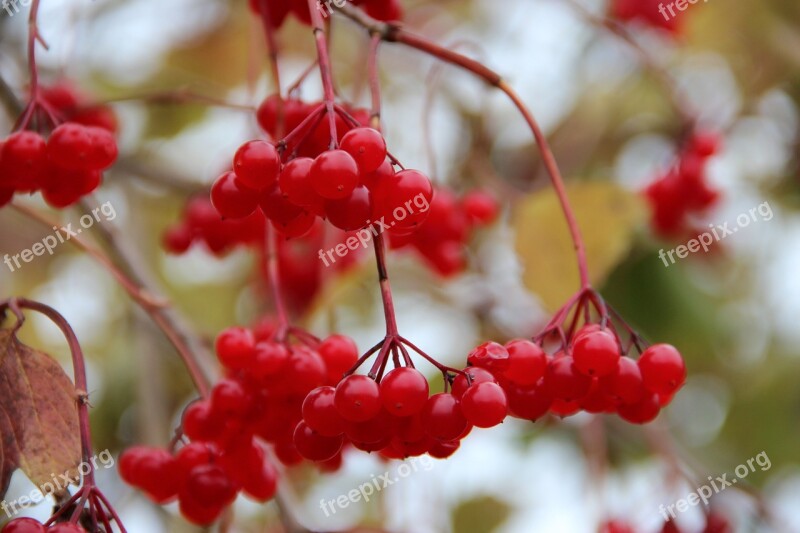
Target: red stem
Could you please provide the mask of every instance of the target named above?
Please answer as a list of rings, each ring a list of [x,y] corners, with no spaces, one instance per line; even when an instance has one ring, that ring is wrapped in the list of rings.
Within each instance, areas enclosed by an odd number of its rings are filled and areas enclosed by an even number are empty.
[[[280,283],[280,277],[278,257],[278,249],[275,235],[275,231],[271,224],[267,222],[266,234],[267,273],[276,311],[278,315],[278,326],[275,337],[278,342],[284,342],[289,331],[290,325],[288,315],[282,293]]]
[[[317,0],[307,0],[312,22],[312,27],[316,45],[318,59],[324,94],[324,100],[329,118],[331,141],[330,148],[335,149],[338,145],[335,116],[334,112],[335,92],[330,57],[321,15],[317,7]]]

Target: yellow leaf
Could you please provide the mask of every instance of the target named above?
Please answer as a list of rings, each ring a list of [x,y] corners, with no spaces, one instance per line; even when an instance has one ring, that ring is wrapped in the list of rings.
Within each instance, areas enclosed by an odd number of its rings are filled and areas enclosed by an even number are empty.
[[[523,279],[526,286],[540,297],[546,308],[554,311],[579,289],[579,275],[573,243],[554,189],[550,188],[521,201],[516,208],[513,221],[516,235],[516,248],[524,269]],[[596,286],[602,283],[612,271],[629,253],[636,227],[646,219],[646,207],[637,195],[611,182],[575,182],[567,186],[567,192],[585,242],[591,282]]]

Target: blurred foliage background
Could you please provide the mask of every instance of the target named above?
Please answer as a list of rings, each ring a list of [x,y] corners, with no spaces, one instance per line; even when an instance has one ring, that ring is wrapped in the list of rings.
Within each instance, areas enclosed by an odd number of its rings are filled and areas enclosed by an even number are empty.
[[[776,216],[666,268],[657,253],[681,243],[659,241],[648,228],[647,207],[637,192],[671,163],[681,126],[663,85],[643,68],[636,53],[616,36],[589,23],[569,2],[558,0],[408,0],[406,26],[478,58],[505,76],[531,107],[551,139],[587,240],[593,278],[609,302],[648,338],[676,344],[689,361],[688,384],[660,419],[701,480],[727,472],[764,450],[773,466],[747,478],[773,507],[783,531],[800,531],[800,387],[800,226],[798,161],[800,78],[800,4],[791,0],[733,3],[713,0],[688,7],[683,34],[674,40],[644,28],[632,28],[636,39],[675,79],[702,126],[724,134],[725,147],[710,165],[711,181],[723,191],[723,200],[702,224],[720,224],[767,201]],[[51,51],[39,55],[45,81],[67,76],[102,101],[111,101],[120,118],[122,156],[97,196],[115,206],[115,225],[142,252],[169,298],[208,342],[226,325],[251,323],[272,307],[255,274],[257,258],[240,250],[220,259],[197,247],[183,257],[168,256],[161,247],[162,231],[177,220],[189,193],[201,193],[227,164],[239,143],[259,133],[252,111],[187,101],[159,101],[151,95],[192,93],[252,107],[272,91],[261,31],[241,0],[43,0],[40,25]],[[472,240],[468,273],[443,281],[407,252],[389,257],[402,331],[446,364],[458,365],[477,342],[532,335],[578,286],[570,242],[536,149],[521,119],[501,96],[463,73],[388,43],[381,50],[385,129],[393,152],[409,167],[427,170],[438,182],[462,191],[480,185],[494,190],[505,206],[502,220]],[[667,484],[667,468],[650,447],[658,438],[609,418],[598,443],[589,417],[577,416],[561,422],[517,423],[471,436],[454,458],[392,486],[378,500],[325,518],[317,505],[392,467],[369,457],[349,456],[343,472],[326,478],[304,470],[290,474],[295,513],[311,528],[339,529],[364,524],[411,532],[590,532],[604,516],[622,516],[649,532],[660,527],[659,506],[685,496],[693,487]],[[65,246],[13,273],[0,267],[0,293],[44,300],[68,316],[89,354],[93,426],[97,448],[116,452],[133,443],[166,444],[181,410],[195,393],[171,346],[101,267],[72,247]],[[353,336],[364,350],[382,336],[382,313],[371,256],[365,253],[361,265],[331,279],[299,321],[320,336],[333,329]],[[334,69],[341,97],[365,105],[365,33],[338,18],[333,25]],[[132,532],[191,531],[173,510],[153,507],[105,471],[101,478]],[[0,17],[0,74],[18,97],[25,93],[24,13]],[[314,56],[310,30],[293,20],[280,31],[281,64],[286,81],[298,76]],[[19,253],[50,231],[7,207],[0,212],[0,253]],[[244,501],[237,503],[238,531],[279,530],[274,504],[262,508]],[[22,338],[68,361],[64,346],[54,328],[33,318]],[[732,489],[718,499],[743,532],[769,528],[752,523],[750,501]],[[605,439],[610,467],[601,480],[589,466]],[[316,74],[300,90],[305,99],[321,94]],[[25,479],[17,474],[7,499],[31,490]],[[680,518],[690,529],[701,520],[696,508]],[[10,131],[15,116],[0,113],[0,131]],[[75,222],[83,212],[78,208],[53,216]],[[604,13],[604,3],[584,2],[591,13]],[[29,511],[35,517],[49,514],[44,504]],[[22,203],[46,210],[39,197]]]

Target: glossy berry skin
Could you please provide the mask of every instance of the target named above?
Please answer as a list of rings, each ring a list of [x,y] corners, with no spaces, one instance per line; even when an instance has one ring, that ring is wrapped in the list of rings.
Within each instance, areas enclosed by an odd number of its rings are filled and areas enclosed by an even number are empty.
[[[627,405],[620,405],[618,408],[618,413],[621,418],[631,423],[638,424],[644,424],[650,422],[656,418],[660,411],[660,405],[658,395],[653,393],[647,393],[638,403]]]
[[[2,533],[45,533],[46,529],[43,524],[32,518],[19,518],[11,521],[2,528]]]
[[[261,191],[273,185],[278,178],[281,168],[280,157],[276,148],[273,144],[262,140],[253,140],[242,145],[237,151],[234,157],[233,164],[234,171],[243,186],[256,191]]]
[[[460,399],[469,387],[480,383],[487,382],[496,383],[497,381],[495,377],[490,371],[476,366],[464,368],[464,374],[457,374],[453,382],[451,393],[457,398]],[[469,375],[470,381],[466,380]]]
[[[334,334],[323,340],[318,349],[321,356],[327,368],[328,380],[332,383],[338,383],[346,372],[352,368],[358,360],[359,354],[356,343],[349,337],[342,335]]]
[[[263,379],[277,374],[284,369],[290,358],[290,354],[287,348],[281,344],[269,342],[260,342],[256,344],[252,361],[249,367],[250,374],[257,379]]]
[[[374,380],[364,375],[350,375],[341,381],[336,387],[335,400],[335,406],[340,415],[346,420],[354,422],[362,422],[370,419],[380,412],[382,405],[379,386]]]
[[[620,346],[614,333],[607,329],[592,331],[579,336],[573,344],[572,355],[576,369],[585,375],[592,377],[601,377],[611,374],[615,370],[620,358]]]
[[[361,127],[351,130],[343,137],[340,143],[340,148],[350,154],[355,160],[358,166],[359,170],[362,174],[370,173],[378,169],[387,157],[387,150],[386,143],[381,133],[372,128]]]
[[[402,367],[393,370],[384,376],[380,384],[380,393],[384,408],[393,415],[401,417],[411,416],[420,412],[427,401],[429,394],[429,385],[426,377],[414,368]]]
[[[508,368],[510,363],[508,350],[502,345],[489,341],[475,348],[468,356],[468,362],[474,366],[486,369],[492,372],[503,372]]]
[[[301,421],[297,426],[294,432],[293,441],[298,452],[305,458],[312,461],[325,461],[334,457],[341,449],[343,442],[343,436],[329,437],[323,436],[310,428],[305,421]]]
[[[580,373],[575,369],[572,356],[562,356],[553,358],[549,363],[543,379],[543,383],[547,392],[555,398],[560,399],[567,402],[580,400],[588,393],[592,382],[590,378]]]
[[[323,200],[315,191],[311,183],[311,170],[314,160],[306,157],[299,157],[290,161],[285,165],[278,178],[280,190],[293,205],[306,207],[320,204]]]
[[[427,434],[434,439],[442,441],[452,441],[458,439],[467,428],[468,423],[462,412],[459,400],[449,393],[437,393],[428,399],[422,411],[422,422]]]
[[[310,392],[303,401],[302,409],[303,419],[310,428],[323,436],[332,437],[341,435],[344,431],[344,421],[339,414],[334,404],[335,388],[330,386],[323,386],[315,389]]]
[[[310,170],[310,179],[312,187],[317,194],[325,199],[332,200],[345,198],[351,194],[359,182],[359,171],[356,162],[351,155],[343,150],[332,150],[324,152],[315,158]]]
[[[645,394],[645,390],[640,369],[635,361],[627,357],[621,357],[617,367],[614,372],[600,379],[600,383],[607,393],[623,404],[633,404],[639,402]]]
[[[336,227],[345,231],[354,231],[363,228],[370,222],[372,214],[372,207],[371,194],[367,188],[362,185],[358,185],[349,196],[338,200],[329,200],[325,202],[325,214],[329,222]]]
[[[384,217],[387,223],[391,225],[393,231],[409,232],[414,230],[427,218],[434,195],[433,187],[428,177],[416,170],[404,170],[387,179],[381,181],[373,188],[373,206],[374,216],[376,220]]]
[[[686,368],[682,357],[676,348],[668,344],[657,344],[649,347],[644,351],[638,361],[638,365],[641,371],[644,386],[650,391],[658,394],[669,395],[678,390],[683,384],[686,378]]]
[[[504,388],[508,401],[509,415],[526,420],[536,421],[547,413],[553,403],[553,396],[548,393],[543,386],[539,385],[532,387],[522,387],[511,384]]]
[[[541,347],[531,341],[524,339],[518,339],[507,342],[505,347],[509,355],[508,367],[503,372],[503,376],[512,383],[522,386],[533,386],[543,377],[548,363],[547,355]]]
[[[111,166],[118,156],[118,149],[116,141],[112,133],[105,128],[89,126],[91,127],[86,127],[86,131],[89,136],[91,143],[91,148],[87,162],[87,168],[91,170],[103,170]]]
[[[490,428],[502,423],[508,413],[508,405],[506,396],[502,388],[496,383],[483,382],[469,387],[461,398],[461,406],[463,414],[469,423],[479,428]]]
[[[224,507],[232,503],[236,497],[237,488],[221,466],[213,464],[195,466],[189,474],[182,496],[186,495],[190,499],[201,505],[209,507]]]
[[[252,361],[255,353],[255,340],[252,332],[246,328],[238,327],[231,327],[221,332],[217,337],[215,346],[217,355],[223,365],[227,368],[234,370],[246,368]]]
[[[226,172],[215,181],[211,190],[211,199],[212,203],[222,218],[228,218],[237,219],[246,217],[254,212],[258,205],[258,196],[240,185],[234,172]]]
[[[92,149],[92,140],[85,126],[74,123],[66,123],[55,128],[48,139],[47,148],[47,153],[50,160],[61,167],[73,170],[88,170]]]
[[[23,191],[35,190],[47,166],[47,147],[43,138],[38,133],[27,131],[12,133],[4,142],[0,143],[0,186]]]

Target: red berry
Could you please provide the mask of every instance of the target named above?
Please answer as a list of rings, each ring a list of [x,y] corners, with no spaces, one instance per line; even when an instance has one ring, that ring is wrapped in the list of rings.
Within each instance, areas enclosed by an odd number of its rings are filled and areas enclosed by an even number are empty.
[[[298,206],[308,207],[318,205],[323,201],[321,197],[315,191],[311,183],[311,170],[314,160],[306,157],[299,157],[288,162],[280,173],[279,180],[280,191],[284,194],[289,201]]]
[[[331,335],[322,342],[319,347],[319,352],[327,366],[328,378],[331,383],[338,383],[342,378],[345,373],[353,367],[359,358],[359,354],[357,346],[351,338],[343,335]]]
[[[185,435],[193,440],[211,440],[217,437],[221,432],[221,425],[222,423],[212,411],[210,402],[205,400],[199,400],[189,405],[185,410],[183,416],[183,430]]]
[[[682,357],[676,348],[668,344],[657,344],[649,347],[643,352],[638,362],[644,384],[647,389],[658,394],[670,395],[682,386],[686,378],[686,368]]]
[[[0,183],[4,187],[24,188],[24,190],[33,190],[37,187],[42,175],[47,169],[47,146],[43,138],[38,133],[27,131],[21,131],[10,135],[0,146]]]
[[[191,228],[184,224],[179,224],[168,229],[164,234],[162,240],[162,244],[167,251],[174,254],[181,254],[187,251],[191,246],[194,239],[194,235]]]
[[[465,195],[461,201],[464,211],[472,222],[479,225],[486,225],[492,223],[497,217],[499,213],[499,206],[497,201],[493,195],[483,190],[474,190]]]
[[[242,416],[247,412],[252,401],[252,397],[237,380],[230,379],[223,379],[215,385],[212,391],[211,398],[212,412],[225,417],[225,418]]]
[[[574,366],[572,356],[562,356],[553,358],[549,363],[543,379],[543,383],[546,391],[555,398],[570,402],[579,400],[587,394],[591,385],[591,378],[578,372]]]
[[[507,415],[508,407],[507,398],[501,387],[495,383],[484,382],[469,387],[465,392],[460,401],[463,414],[469,423],[477,427],[487,428],[501,424]]]
[[[553,396],[546,391],[542,385],[526,388],[510,384],[505,390],[508,401],[509,414],[518,418],[535,421],[545,415],[551,407],[553,403]]]
[[[543,376],[548,363],[547,356],[543,349],[536,344],[530,341],[522,339],[510,341],[504,345],[509,355],[509,361],[508,366],[503,373],[503,376],[511,382],[523,386],[531,386],[536,384]]]
[[[293,440],[298,452],[305,458],[312,461],[325,461],[330,459],[336,455],[341,449],[343,442],[343,436],[327,437],[323,436],[313,430],[302,420],[297,426],[294,432]]]
[[[85,126],[75,123],[64,123],[53,130],[47,142],[47,153],[50,160],[61,167],[72,170],[91,170],[90,159],[92,158],[93,146],[92,138]]]
[[[11,202],[14,194],[14,189],[8,188],[0,188],[0,207],[4,206]]]
[[[379,168],[386,158],[387,152],[386,142],[380,132],[372,128],[363,127],[354,129],[345,134],[340,143],[340,148],[350,154],[355,160],[358,166],[360,172],[364,174],[372,172]]]
[[[359,183],[359,172],[356,162],[351,155],[342,150],[332,150],[321,153],[315,160],[310,169],[310,178],[312,186],[318,195],[327,199],[340,199],[349,196]]]
[[[391,224],[393,231],[413,231],[427,218],[434,193],[432,184],[427,176],[415,170],[404,170],[389,178],[381,181],[373,188],[373,201],[374,219],[385,218],[387,224]]]
[[[11,521],[2,528],[2,533],[44,533],[47,531],[43,524],[32,518],[19,518]]]
[[[309,427],[323,436],[327,436],[332,437],[340,435],[344,432],[344,421],[336,409],[334,401],[336,390],[330,386],[323,386],[312,390],[306,397],[303,403],[302,408],[303,419]]]
[[[211,508],[225,507],[235,500],[237,493],[237,488],[222,467],[216,464],[207,464],[194,467],[189,474],[185,487],[181,494],[182,501],[186,498],[201,505]]]
[[[242,145],[235,154],[233,164],[235,173],[240,182],[247,188],[257,191],[261,191],[273,185],[278,178],[281,167],[280,157],[276,148],[272,143],[260,140],[253,140]]]
[[[91,149],[86,163],[88,169],[100,171],[110,167],[115,161],[118,155],[118,149],[116,141],[113,135],[109,130],[99,127],[90,126],[85,128],[91,142]]]
[[[404,417],[413,415],[421,411],[427,401],[429,393],[429,385],[426,377],[414,368],[402,367],[393,370],[383,377],[380,386],[380,393],[383,404],[387,411],[395,416]]]
[[[221,363],[227,368],[234,370],[242,369],[248,366],[253,360],[255,353],[255,340],[252,332],[246,328],[240,327],[231,327],[222,331],[218,336],[216,340],[216,351]]]
[[[468,423],[462,412],[459,400],[450,393],[438,393],[428,399],[422,411],[422,422],[428,435],[433,438],[442,441],[452,441],[458,439],[468,427]]]
[[[233,172],[226,172],[215,181],[211,190],[211,199],[212,203],[222,218],[228,218],[237,219],[246,217],[254,212],[258,204],[258,195],[241,186],[238,182],[237,175]]]
[[[258,342],[255,347],[255,352],[249,369],[251,375],[257,379],[262,379],[276,374],[284,368],[289,360],[290,354],[287,348],[281,344],[270,342]]]
[[[440,459],[445,459],[453,455],[457,451],[460,446],[460,441],[451,441],[447,442],[439,441],[434,441],[427,453],[432,457]]]
[[[325,213],[328,220],[334,226],[345,231],[354,231],[365,227],[371,219],[372,213],[372,208],[370,192],[364,185],[358,185],[349,196],[338,200],[329,200],[325,202]]]
[[[502,345],[489,341],[475,348],[468,356],[468,361],[471,365],[483,368],[493,372],[503,372],[508,368],[510,363],[508,350]]]
[[[600,383],[607,392],[621,403],[626,404],[632,404],[641,400],[645,393],[641,372],[636,362],[628,357],[621,357],[617,367],[613,373],[600,379]]]
[[[620,417],[629,422],[637,424],[642,424],[647,423],[655,419],[658,415],[660,411],[660,405],[658,395],[653,393],[647,393],[638,403],[627,405],[623,404],[618,407],[618,413]]]
[[[304,346],[297,346],[292,348],[287,364],[280,377],[285,381],[285,385],[288,391],[304,396],[310,391],[324,384],[326,380],[326,371],[325,364],[318,353]]]
[[[469,387],[476,384],[486,382],[496,383],[497,381],[494,375],[489,371],[479,367],[478,366],[464,368],[464,374],[457,374],[453,382],[451,393],[457,398],[460,399]],[[469,376],[470,381],[468,384],[467,375]]]
[[[190,522],[199,526],[206,526],[217,520],[221,515],[224,509],[224,506],[210,506],[201,504],[188,495],[182,493],[179,503],[179,509],[184,518]]]
[[[335,395],[335,405],[340,415],[346,420],[356,422],[366,421],[378,414],[382,406],[379,387],[375,381],[366,375],[349,375],[337,385]]]
[[[607,329],[596,331],[592,331],[578,336],[572,346],[572,355],[576,369],[585,375],[593,377],[601,377],[611,374],[617,367],[620,356],[620,348],[619,343],[614,333]]]

